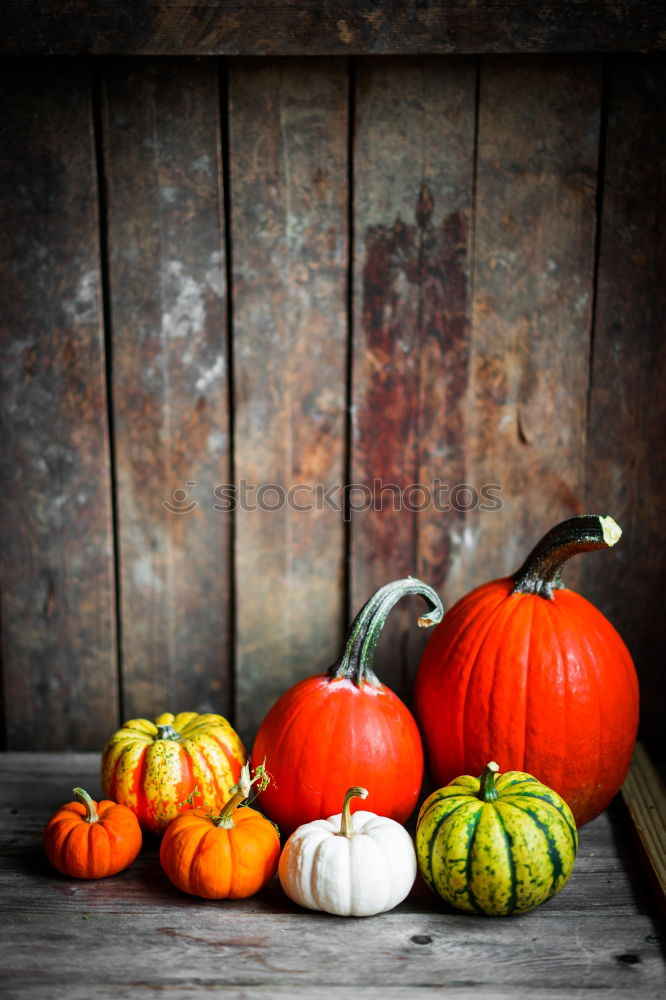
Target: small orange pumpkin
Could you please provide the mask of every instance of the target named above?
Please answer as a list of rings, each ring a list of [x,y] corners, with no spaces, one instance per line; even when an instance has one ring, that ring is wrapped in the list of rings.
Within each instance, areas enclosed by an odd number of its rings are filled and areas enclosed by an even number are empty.
[[[258,768],[254,779],[250,780],[249,764],[245,763],[239,782],[232,790],[231,797],[218,815],[206,814],[194,809],[182,814],[170,823],[163,837],[160,848],[160,862],[165,872],[174,885],[185,892],[209,899],[244,898],[253,895],[273,878],[276,871],[280,852],[279,834],[276,827],[260,813],[249,807],[237,808],[247,798],[251,786],[260,776],[262,769]]]
[[[93,879],[112,875],[129,866],[137,856],[142,844],[142,834],[137,818],[131,809],[109,800],[94,801],[84,789],[76,787],[72,793],[82,800],[65,803],[51,818],[43,831],[43,847],[50,863],[61,873],[75,877]]]

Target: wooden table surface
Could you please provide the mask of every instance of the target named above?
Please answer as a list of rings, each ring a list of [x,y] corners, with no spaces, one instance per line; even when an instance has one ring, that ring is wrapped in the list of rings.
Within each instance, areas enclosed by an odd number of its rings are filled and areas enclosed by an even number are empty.
[[[277,881],[252,899],[240,902],[211,902],[185,896],[171,885],[159,866],[157,839],[147,837],[141,855],[129,869],[107,880],[89,881],[64,878],[49,867],[41,848],[41,831],[50,814],[81,784],[96,798],[100,795],[97,754],[1,754],[0,829],[1,878],[0,997],[36,1000],[61,998],[192,997],[212,995],[253,1000],[260,997],[373,998],[432,997],[446,990],[457,998],[544,997],[554,1000],[584,996],[654,998],[664,994],[663,923],[637,853],[624,809],[620,803],[581,830],[579,856],[571,880],[559,896],[526,916],[510,918],[488,918],[466,915],[443,907],[419,880],[405,903],[389,913],[366,919],[340,918],[303,911],[286,899]]]

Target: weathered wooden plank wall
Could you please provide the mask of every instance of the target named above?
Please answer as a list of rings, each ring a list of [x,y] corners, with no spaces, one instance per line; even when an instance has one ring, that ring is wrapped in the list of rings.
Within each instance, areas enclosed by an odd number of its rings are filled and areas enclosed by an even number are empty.
[[[237,721],[244,735],[251,736],[272,703],[295,680],[325,668],[335,659],[342,640],[345,542],[342,515],[329,507],[318,510],[314,487],[335,488],[344,482],[347,326],[346,318],[348,130],[347,62],[282,60],[231,64],[229,80],[229,112],[233,278],[235,481],[248,487],[247,501],[236,515]]]
[[[664,7],[660,0],[579,0],[573,5],[544,0],[461,0],[415,0],[378,4],[376,0],[151,0],[107,0],[103,3],[87,0],[6,0],[1,51],[26,55],[42,54],[223,55],[321,55],[525,52],[645,51],[666,48]]]
[[[477,72],[474,59],[443,60],[424,57],[417,60],[360,60],[357,73],[353,216],[354,236],[352,427],[351,474],[351,612],[387,579],[420,574],[448,599],[448,570],[462,532],[460,511],[436,511],[422,487],[432,492],[437,478],[442,482],[442,505],[451,500],[444,490],[465,483],[464,406],[468,377],[469,300]],[[377,654],[378,671],[389,685],[407,694],[425,634],[414,635],[414,607],[405,602],[393,612]]]
[[[657,599],[664,574],[658,531],[663,519],[663,307],[664,113],[659,100],[665,62],[658,57],[421,57],[357,60],[143,60],[10,65],[5,72],[0,211],[7,236],[0,250],[5,391],[2,402],[5,499],[1,514],[2,656],[7,745],[12,748],[97,748],[121,717],[181,707],[228,712],[249,742],[267,706],[290,682],[329,665],[347,620],[376,585],[411,571],[435,584],[448,605],[477,582],[512,571],[536,536],[561,517],[588,507],[616,515],[626,534],[614,552],[581,561],[568,573],[617,622],[635,655],[644,692],[643,735],[653,749],[659,745],[663,617]],[[383,677],[408,699],[422,637],[415,634],[413,607],[397,611],[378,653]],[[344,484],[376,485],[441,485],[453,510],[391,510],[395,491],[384,491],[384,511],[358,511],[360,490],[338,511]],[[228,486],[242,482],[263,491],[262,510],[230,509]],[[322,510],[298,511],[313,495],[302,491],[280,506],[281,494],[298,485],[330,492]],[[494,484],[503,504],[471,492]]]
[[[474,283],[466,446],[468,480],[475,485],[501,483],[503,506],[501,517],[478,509],[467,516],[458,577],[463,589],[517,568],[547,523],[584,511],[583,473],[596,223],[595,207],[601,100],[601,65],[595,57],[484,59],[480,79],[474,246]],[[567,570],[568,581],[577,570],[574,563]]]
[[[0,169],[0,284],[2,288],[0,331],[3,358],[0,415],[2,430],[2,499],[0,523],[0,567],[3,682],[8,745],[50,750],[65,746],[92,746],[118,719],[118,698],[110,470],[100,266],[98,205],[90,80],[86,69],[77,64],[41,64],[6,65],[1,86],[2,153]]]
[[[586,596],[603,608],[625,638],[638,667],[641,684],[641,723],[647,738],[662,761],[666,759],[664,743],[664,707],[666,700],[661,651],[666,647],[666,622],[662,602],[666,579],[662,532],[666,517],[666,239],[664,208],[666,193],[666,105],[664,101],[665,68],[663,59],[636,57],[610,59],[607,71],[607,115],[599,238],[598,271],[587,439],[585,500],[591,507],[608,506],[626,531],[614,558],[605,565],[586,563],[582,583]]]
[[[165,706],[194,703],[202,710],[230,712],[231,526],[229,515],[213,516],[211,497],[217,484],[229,480],[228,358],[219,84],[215,62],[151,60],[113,63],[102,71],[102,138],[106,192],[112,395],[113,400],[123,713],[126,717],[159,713]]]

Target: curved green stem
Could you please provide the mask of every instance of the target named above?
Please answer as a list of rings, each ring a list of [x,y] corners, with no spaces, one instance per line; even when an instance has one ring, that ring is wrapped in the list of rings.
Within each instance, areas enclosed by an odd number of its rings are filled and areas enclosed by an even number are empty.
[[[486,766],[480,778],[480,783],[479,796],[483,802],[490,802],[498,799],[498,792],[495,783],[495,778],[500,769],[496,762],[491,761]]]
[[[402,597],[411,594],[423,596],[431,607],[430,613],[419,618],[417,623],[421,627],[429,627],[440,622],[443,616],[443,607],[439,597],[432,587],[413,577],[409,577],[387,584],[378,590],[363,607],[353,622],[349,632],[343,654],[327,671],[329,679],[348,679],[358,686],[364,681],[378,686],[380,682],[372,670],[374,650],[389,612]]]
[[[233,815],[238,807],[248,796],[250,792],[252,784],[259,779],[260,775],[258,772],[252,780],[250,776],[249,761],[243,765],[238,783],[230,790],[231,796],[225,804],[220,812],[218,817],[213,820],[216,826],[223,828],[231,828],[235,826]]]
[[[180,740],[181,737],[177,730],[170,724],[157,724],[157,734],[154,739],[161,740]]]
[[[88,793],[83,789],[79,787],[73,788],[73,794],[80,798],[84,804],[86,809],[86,813],[84,819],[86,823],[94,823],[98,822],[99,818],[94,802]]]
[[[340,833],[336,835],[350,837],[354,835],[350,806],[351,798],[358,797],[365,799],[368,795],[368,791],[363,787],[355,786],[348,789],[345,795],[342,812]]]
[[[566,561],[578,553],[611,547],[618,541],[623,532],[610,516],[590,515],[579,515],[562,522],[549,531],[534,548],[518,571],[512,577],[515,585],[513,593],[522,593],[538,595],[546,599],[553,600],[553,590],[562,588],[561,574]]]

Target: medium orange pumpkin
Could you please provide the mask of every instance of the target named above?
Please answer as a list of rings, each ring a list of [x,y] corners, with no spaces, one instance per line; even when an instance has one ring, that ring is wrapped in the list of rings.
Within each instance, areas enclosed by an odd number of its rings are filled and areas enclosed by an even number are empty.
[[[60,872],[77,878],[94,879],[113,875],[130,865],[139,853],[142,843],[142,836],[137,818],[129,808],[107,800],[95,802],[84,789],[76,787],[72,793],[82,800],[65,803],[51,818],[43,831],[43,847],[50,863]]]
[[[583,515],[560,523],[541,540],[515,575],[479,586],[450,609],[432,635],[420,663],[415,684],[415,710],[423,732],[428,764],[436,785],[447,785],[459,774],[479,774],[494,755],[503,761],[506,769],[535,774],[568,803],[579,826],[603,811],[622,784],[630,763],[638,725],[638,683],[631,656],[616,630],[589,601],[564,586],[560,578],[565,561],[577,553],[609,547],[619,539],[621,531],[610,517]]]
[[[187,804],[219,810],[228,797],[230,788],[237,782],[246,753],[239,737],[226,719],[219,715],[182,712],[176,715],[165,713],[157,717],[154,722],[147,719],[134,719],[129,721],[107,741],[102,754],[101,775],[102,788],[107,796],[131,808],[136,814],[143,828],[159,835]]]
[[[204,814],[196,809],[183,813],[170,824],[165,833],[160,846],[160,862],[171,882],[184,892],[205,898],[244,898],[254,894],[273,878],[277,868],[280,851],[279,835],[275,826],[260,813],[247,806],[238,808],[249,793],[251,785],[249,765],[244,765],[238,785],[232,791],[231,797],[219,814]]]
[[[337,812],[348,788],[359,783],[368,790],[368,805],[374,813],[404,823],[416,805],[423,777],[423,750],[419,731],[412,714],[396,694],[380,682],[372,668],[373,652],[388,614],[398,600],[409,593],[425,597],[431,612],[418,620],[419,625],[426,628],[442,620],[442,603],[434,590],[418,579],[409,577],[386,584],[373,595],[360,611],[351,627],[344,652],[326,673],[305,678],[287,690],[269,711],[259,727],[252,753],[253,765],[266,759],[274,780],[258,798],[261,806],[286,835],[303,824]]]

